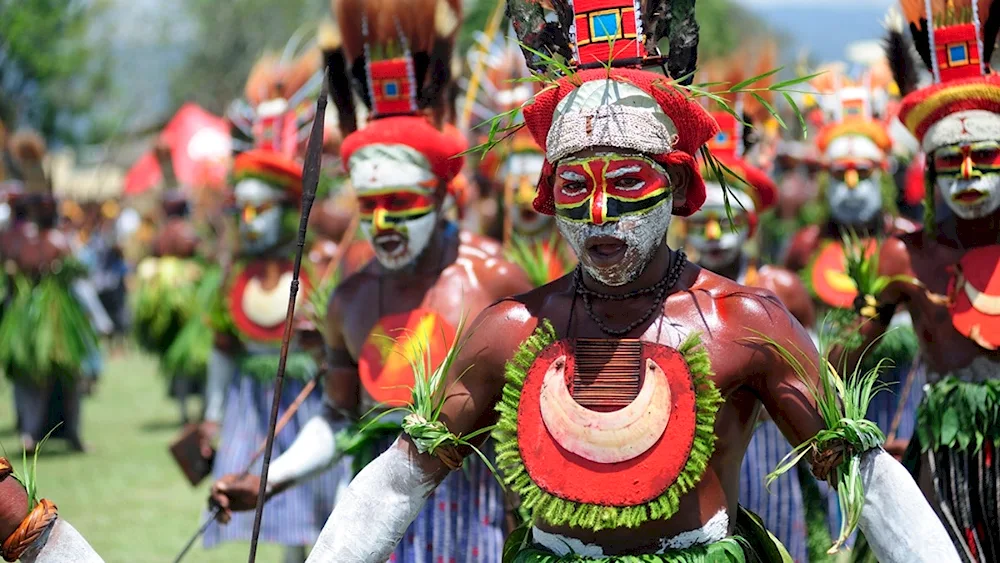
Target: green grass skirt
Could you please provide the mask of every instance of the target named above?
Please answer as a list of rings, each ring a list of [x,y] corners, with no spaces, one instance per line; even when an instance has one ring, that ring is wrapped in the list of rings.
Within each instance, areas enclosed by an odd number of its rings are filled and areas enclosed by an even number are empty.
[[[203,268],[198,260],[169,257],[157,258],[150,257],[143,260],[138,267],[139,279],[133,299],[133,330],[136,341],[142,349],[160,357],[164,356],[187,323],[196,316],[199,309],[198,295]]]
[[[658,554],[597,557],[571,555],[559,556],[537,546],[527,545],[529,528],[523,525],[509,537],[504,548],[503,563],[792,563],[792,558],[778,540],[765,529],[760,518],[740,506],[734,536],[712,544]]]
[[[216,265],[206,270],[200,281],[194,296],[195,304],[195,313],[190,315],[186,322],[169,345],[161,358],[161,371],[173,377],[183,377],[198,381],[205,380],[208,361],[214,342],[214,332],[210,318],[210,312],[221,290],[222,278],[222,269]]]
[[[76,378],[80,373],[86,360],[98,347],[98,336],[83,306],[71,291],[73,281],[85,271],[74,262],[65,261],[60,271],[46,275],[36,281],[21,275],[11,276],[11,297],[0,323],[0,369],[12,380],[39,383],[54,377]]]

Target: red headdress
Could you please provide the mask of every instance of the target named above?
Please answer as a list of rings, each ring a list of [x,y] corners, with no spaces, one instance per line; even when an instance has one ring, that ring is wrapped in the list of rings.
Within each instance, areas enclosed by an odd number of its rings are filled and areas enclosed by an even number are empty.
[[[820,131],[816,141],[818,149],[828,160],[845,158],[870,160],[877,163],[884,163],[891,149],[892,140],[884,123],[875,118],[873,108],[873,90],[869,74],[857,83],[853,83],[835,70],[832,75],[832,91],[829,97],[833,103],[830,113],[832,118]],[[839,139],[850,136],[850,142],[834,143]]]
[[[434,175],[446,185],[462,170],[463,160],[459,155],[467,148],[464,139],[443,130],[443,121],[446,114],[448,86],[452,82],[450,60],[461,12],[460,0],[342,0],[334,4],[343,43],[327,51],[331,69],[331,90],[345,137],[341,147],[342,161],[349,166],[351,158],[360,148],[373,145],[404,145],[417,151],[426,158]],[[357,93],[369,110],[369,124],[357,131],[350,85],[357,87]]]
[[[541,91],[524,109],[524,120],[536,142],[545,149],[546,159],[534,206],[539,213],[554,214],[552,178],[556,162],[570,154],[592,147],[612,147],[645,153],[662,164],[685,167],[690,173],[685,202],[673,210],[676,215],[690,215],[704,203],[705,187],[693,155],[718,129],[708,112],[678,88],[678,84],[660,72],[641,70],[647,66],[667,71],[670,76],[689,80],[695,67],[698,32],[693,13],[694,3],[690,3],[690,13],[672,14],[657,2],[636,2],[632,0],[583,0],[550,2],[557,18],[546,18],[544,4],[527,0],[508,0],[508,13],[523,44],[530,69],[550,73],[544,54],[557,54],[571,62],[572,73]],[[670,36],[669,58],[660,57],[657,42]]]
[[[1000,78],[992,72],[988,64],[995,45],[997,26],[985,25],[998,16],[991,0],[901,0],[904,14],[909,23],[917,50],[934,79],[934,84],[908,94],[903,100],[899,116],[904,125],[916,136],[925,151],[929,152],[943,145],[984,140],[1000,140]]]

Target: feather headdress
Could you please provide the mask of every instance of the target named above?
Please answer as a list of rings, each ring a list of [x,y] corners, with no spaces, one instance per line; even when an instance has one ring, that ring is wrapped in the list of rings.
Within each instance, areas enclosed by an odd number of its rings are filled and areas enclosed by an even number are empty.
[[[339,55],[328,50],[328,59],[336,62],[331,68],[331,87],[345,137],[341,147],[341,158],[348,168],[358,165],[350,159],[362,148],[374,147],[358,157],[386,158],[386,151],[373,150],[386,145],[405,146],[420,153],[433,174],[445,185],[459,173],[464,161],[456,157],[467,148],[463,138],[442,130],[452,112],[449,108],[452,98],[452,54],[461,16],[461,0],[333,0],[332,8],[339,25]],[[368,125],[358,130],[348,83],[368,109]]]
[[[901,6],[921,59],[933,76],[934,85],[910,93],[903,101],[899,119],[917,137],[926,153],[948,144],[1000,139],[1000,78],[990,69],[989,60],[993,53],[1000,24],[1000,10],[992,0],[901,0]]]
[[[664,0],[552,0],[547,3],[530,0],[508,0],[507,13],[523,47],[528,66],[536,72],[550,75],[554,72],[565,76],[541,91],[523,110],[525,123],[537,143],[545,149],[546,160],[533,207],[540,213],[554,215],[552,176],[556,162],[573,153],[597,146],[627,149],[648,154],[665,166],[677,166],[690,171],[685,202],[673,210],[678,215],[690,215],[704,203],[705,187],[693,155],[717,132],[717,125],[705,109],[678,87],[691,82],[695,68],[699,29],[694,17],[695,1],[671,2]]]
[[[244,99],[235,101],[227,111],[227,117],[235,129],[234,144],[238,153],[251,148],[277,152],[289,158],[295,158],[308,136],[311,123],[315,114],[315,105],[311,102],[321,87],[323,57],[319,49],[314,46],[300,49],[301,36],[297,35],[288,42],[282,53],[266,53],[258,59],[249,73],[244,90]]]

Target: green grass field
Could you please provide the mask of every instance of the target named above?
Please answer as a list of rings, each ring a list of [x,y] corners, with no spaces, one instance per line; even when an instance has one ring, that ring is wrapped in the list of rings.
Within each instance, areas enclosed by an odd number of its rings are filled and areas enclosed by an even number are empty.
[[[191,534],[197,529],[207,497],[208,479],[197,490],[190,486],[167,451],[168,444],[179,431],[179,414],[175,404],[166,395],[164,382],[157,373],[155,360],[133,353],[121,358],[107,361],[104,374],[93,395],[85,400],[83,436],[91,451],[85,454],[69,453],[61,441],[54,440],[43,449],[38,466],[39,495],[57,503],[61,515],[78,528],[108,563],[148,563],[171,562]],[[20,468],[21,448],[14,429],[12,390],[7,380],[0,380],[0,441],[16,467]],[[245,562],[249,544],[228,544],[212,550],[203,550],[200,543],[187,555],[186,562]],[[269,563],[279,561],[279,548],[262,544],[256,560]]]

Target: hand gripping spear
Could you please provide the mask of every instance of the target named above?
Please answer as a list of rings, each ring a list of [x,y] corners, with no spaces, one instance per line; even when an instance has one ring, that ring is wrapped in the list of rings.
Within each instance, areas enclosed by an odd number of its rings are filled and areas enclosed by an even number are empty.
[[[328,94],[328,80],[323,80],[313,124],[308,143],[303,171],[303,192],[296,252],[293,269],[293,273],[276,378],[268,431],[263,460],[249,554],[249,563],[255,563],[257,547],[266,495],[266,488],[269,466],[271,459],[287,359],[291,337],[296,302],[299,286],[300,272],[309,217],[316,195],[319,180],[325,116]],[[324,75],[330,71],[324,67]]]

